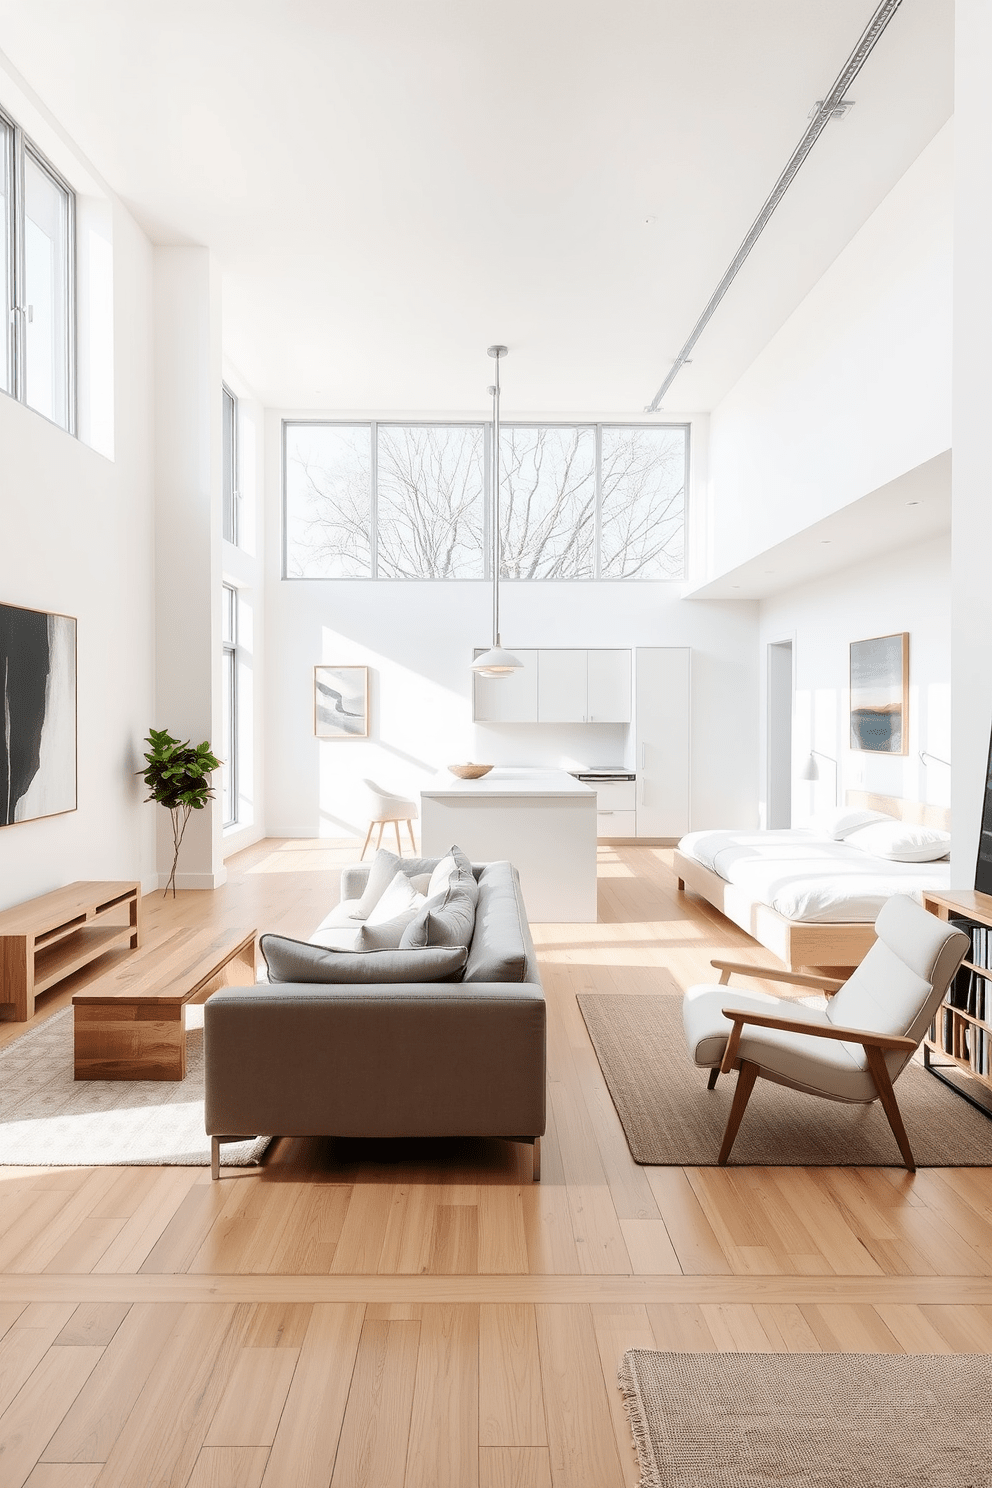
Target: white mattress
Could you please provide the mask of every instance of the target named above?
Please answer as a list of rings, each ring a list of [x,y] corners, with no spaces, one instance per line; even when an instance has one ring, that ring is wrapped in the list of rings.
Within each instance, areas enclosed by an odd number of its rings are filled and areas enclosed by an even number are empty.
[[[740,889],[754,902],[766,903],[788,920],[810,923],[873,922],[885,901],[897,893],[919,898],[924,891],[950,888],[949,860],[921,864],[899,863],[871,856],[855,846],[833,840],[802,829],[750,831],[716,830],[690,833],[679,841],[679,850]]]

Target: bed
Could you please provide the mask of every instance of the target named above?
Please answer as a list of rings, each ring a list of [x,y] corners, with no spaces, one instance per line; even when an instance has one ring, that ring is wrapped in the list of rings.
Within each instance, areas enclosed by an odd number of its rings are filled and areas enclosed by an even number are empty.
[[[875,939],[873,922],[884,900],[899,892],[919,897],[925,892],[950,888],[949,860],[909,863],[874,857],[855,844],[807,829],[757,831],[714,831],[690,833],[679,842],[674,859],[679,889],[696,892],[790,967],[849,967],[859,964]],[[944,808],[861,792],[847,792],[846,806],[881,813],[904,823],[947,832],[950,815]]]

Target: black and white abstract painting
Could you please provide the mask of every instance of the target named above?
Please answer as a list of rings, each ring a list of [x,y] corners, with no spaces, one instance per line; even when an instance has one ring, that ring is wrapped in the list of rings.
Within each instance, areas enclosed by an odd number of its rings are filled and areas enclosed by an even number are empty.
[[[315,734],[321,738],[368,738],[369,729],[368,708],[368,668],[363,666],[342,667],[319,665],[314,668],[314,702]]]
[[[0,604],[0,826],[75,810],[77,803],[76,739],[76,620],[70,617]]]

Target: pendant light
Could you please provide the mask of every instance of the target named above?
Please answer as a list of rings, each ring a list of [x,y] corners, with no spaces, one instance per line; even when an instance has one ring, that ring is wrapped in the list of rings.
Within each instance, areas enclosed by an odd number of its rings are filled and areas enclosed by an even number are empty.
[[[493,400],[492,466],[492,570],[493,592],[493,643],[491,648],[480,655],[472,664],[472,670],[479,675],[494,678],[503,678],[522,668],[523,664],[518,658],[502,648],[499,627],[499,584],[501,560],[500,495],[500,383],[499,360],[507,354],[507,346],[493,345],[487,348],[488,355],[496,361],[495,382],[488,390]]]

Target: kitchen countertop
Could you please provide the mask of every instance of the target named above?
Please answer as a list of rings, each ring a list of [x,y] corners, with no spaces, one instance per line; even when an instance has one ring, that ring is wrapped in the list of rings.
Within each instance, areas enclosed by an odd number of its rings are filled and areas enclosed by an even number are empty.
[[[421,789],[421,795],[432,799],[474,797],[513,797],[589,798],[595,803],[596,791],[563,770],[526,767],[495,767],[487,775],[475,780],[462,780],[445,772],[436,783]]]

